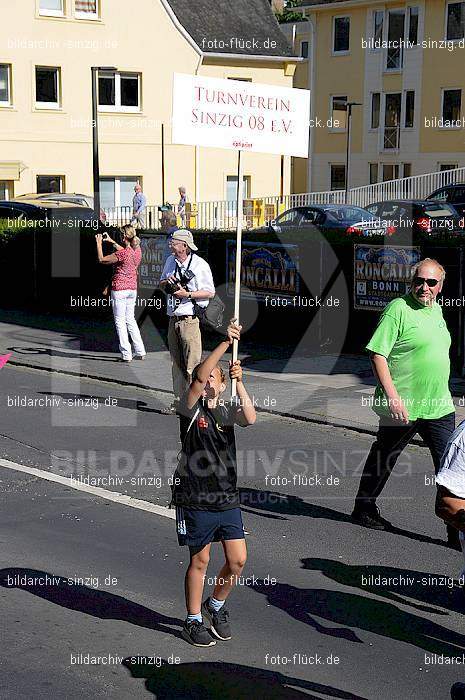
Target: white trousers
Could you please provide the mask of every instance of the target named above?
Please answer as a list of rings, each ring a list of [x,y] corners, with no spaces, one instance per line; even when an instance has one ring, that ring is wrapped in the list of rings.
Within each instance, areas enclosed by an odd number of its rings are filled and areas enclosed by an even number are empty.
[[[140,356],[146,354],[146,352],[138,326],[135,317],[135,307],[137,295],[137,290],[122,290],[120,291],[111,291],[111,296],[114,319],[119,342],[119,349],[124,360],[131,360],[133,355],[130,341],[129,340],[128,331],[134,347],[134,354]]]

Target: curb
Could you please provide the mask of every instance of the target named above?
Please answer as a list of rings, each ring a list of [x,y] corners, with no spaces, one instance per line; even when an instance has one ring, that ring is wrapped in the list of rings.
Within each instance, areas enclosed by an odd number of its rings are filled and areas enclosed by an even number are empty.
[[[377,434],[377,429],[361,425],[356,426],[342,421],[326,419],[320,416],[310,414],[306,416],[299,415],[288,412],[281,412],[257,406],[256,409],[257,412],[284,418],[288,418],[302,422],[312,424],[346,429],[356,433],[374,436]],[[54,369],[28,363],[9,360],[8,365],[20,367],[25,367],[36,370],[51,373],[56,373],[65,376],[80,377],[121,386],[138,388],[150,392],[156,392],[168,395],[173,395],[173,393],[165,389],[160,389],[153,387],[148,388],[144,385],[133,382],[117,379],[107,378],[84,372],[77,372],[70,370]],[[420,439],[415,438],[409,443],[422,447],[426,447],[425,443]]]

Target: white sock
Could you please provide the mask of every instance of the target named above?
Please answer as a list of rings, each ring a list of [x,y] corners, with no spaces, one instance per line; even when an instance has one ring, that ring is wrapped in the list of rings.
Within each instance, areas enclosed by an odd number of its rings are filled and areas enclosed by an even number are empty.
[[[208,604],[210,609],[216,612],[218,612],[223,606],[225,602],[223,599],[223,601],[213,598],[215,597],[210,597],[209,602]]]

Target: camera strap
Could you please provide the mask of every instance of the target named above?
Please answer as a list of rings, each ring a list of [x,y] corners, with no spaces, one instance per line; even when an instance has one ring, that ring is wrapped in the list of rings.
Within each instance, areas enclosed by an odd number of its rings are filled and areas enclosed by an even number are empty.
[[[181,274],[180,269],[181,271],[181,264],[180,266],[177,260],[176,262],[176,266],[175,277],[180,280],[181,280]],[[187,268],[184,270],[187,271],[191,268],[190,267],[192,262],[193,257],[193,253],[191,253],[191,255]]]

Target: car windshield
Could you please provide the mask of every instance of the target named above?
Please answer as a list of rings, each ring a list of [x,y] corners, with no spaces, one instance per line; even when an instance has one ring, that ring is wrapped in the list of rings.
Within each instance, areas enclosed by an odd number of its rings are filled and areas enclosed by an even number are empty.
[[[431,203],[424,207],[424,215],[434,218],[432,217],[452,216],[457,215],[453,208],[449,205],[442,202],[438,203]]]
[[[339,207],[323,209],[328,217],[328,219],[341,222],[353,222],[370,221],[373,217],[368,211],[362,208],[353,206],[341,206]]]

